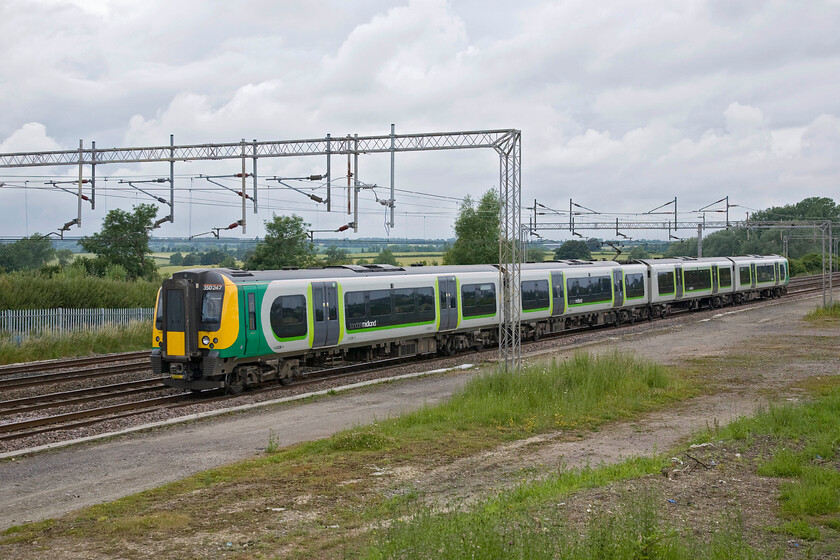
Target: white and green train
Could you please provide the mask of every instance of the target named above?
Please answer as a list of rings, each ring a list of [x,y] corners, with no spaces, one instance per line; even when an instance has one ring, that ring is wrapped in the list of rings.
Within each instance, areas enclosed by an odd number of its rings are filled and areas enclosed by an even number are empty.
[[[500,315],[500,274],[496,265],[415,267],[400,268],[388,265],[346,266],[317,269],[265,271],[246,271],[226,269],[194,269],[176,273],[163,284],[158,296],[151,359],[155,373],[167,375],[167,385],[189,389],[224,388],[232,393],[271,379],[286,382],[300,374],[300,366],[321,364],[328,359],[368,360],[476,349],[497,344]],[[666,316],[672,309],[719,307],[759,298],[778,297],[785,293],[789,278],[787,259],[775,255],[692,259],[688,258],[640,260],[629,264],[609,261],[557,261],[522,265],[520,291],[522,338],[536,339],[545,334],[578,327],[614,324]]]

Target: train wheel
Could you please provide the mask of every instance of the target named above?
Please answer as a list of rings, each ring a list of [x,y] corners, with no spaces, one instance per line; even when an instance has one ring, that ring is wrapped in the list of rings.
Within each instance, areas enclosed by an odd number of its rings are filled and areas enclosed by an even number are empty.
[[[235,395],[242,393],[244,389],[244,381],[236,370],[227,374],[225,380],[225,393]]]

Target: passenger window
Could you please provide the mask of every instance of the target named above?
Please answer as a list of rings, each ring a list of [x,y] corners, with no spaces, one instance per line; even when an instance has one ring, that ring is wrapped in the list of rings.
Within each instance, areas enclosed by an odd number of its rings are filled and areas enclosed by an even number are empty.
[[[625,285],[626,297],[629,299],[644,297],[644,281],[643,274],[639,273],[637,274],[628,274],[625,278]]]
[[[659,272],[657,276],[658,284],[658,289],[659,295],[668,295],[673,294],[675,290],[674,279],[674,272]]]
[[[720,268],[719,271],[719,285],[721,288],[726,287],[731,287],[731,270],[728,268]]]
[[[407,314],[414,313],[415,309],[414,293],[414,289],[398,289],[394,291],[394,302],[395,312],[398,314]]]
[[[537,281],[524,281],[521,283],[522,295],[522,306],[523,310],[527,310],[544,309],[549,307],[549,292],[547,280],[539,280]]]
[[[366,316],[365,305],[365,292],[350,292],[345,295],[345,308],[348,319],[361,319]]]
[[[305,336],[307,332],[306,315],[306,298],[302,295],[278,296],[272,304],[269,317],[272,329],[276,337],[281,339],[294,337],[299,338]]]
[[[390,315],[391,313],[391,305],[390,290],[375,290],[369,292],[370,296],[369,297],[370,313],[371,317],[376,317]]]

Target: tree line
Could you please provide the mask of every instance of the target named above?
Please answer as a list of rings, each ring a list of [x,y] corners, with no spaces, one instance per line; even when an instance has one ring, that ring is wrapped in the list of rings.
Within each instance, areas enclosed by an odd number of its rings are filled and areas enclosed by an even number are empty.
[[[99,232],[82,238],[79,243],[84,250],[95,256],[75,258],[68,249],[55,250],[49,237],[37,234],[9,244],[0,244],[0,273],[35,269],[54,274],[70,266],[89,275],[120,280],[160,280],[149,246],[150,232],[158,210],[154,205],[139,204],[130,211],[115,209],[108,212]],[[336,246],[327,247],[322,259],[308,234],[309,225],[298,215],[276,216],[266,222],[266,235],[248,252],[231,252],[216,248],[205,252],[175,253],[170,257],[170,264],[184,266],[213,266],[236,267],[236,256],[243,260],[243,268],[252,270],[347,265],[352,261],[347,250]],[[821,239],[815,232],[812,237],[790,234],[797,230],[739,228],[714,232],[703,240],[703,256],[724,256],[750,254],[782,254],[786,244],[793,273],[811,271],[821,265],[821,255],[817,252]],[[494,190],[489,190],[477,200],[467,195],[462,202],[454,225],[455,241],[446,248],[442,258],[443,264],[462,265],[498,262],[500,200]],[[811,197],[794,204],[771,208],[752,214],[751,221],[829,220],[840,224],[840,208],[831,198]],[[551,256],[556,259],[591,259],[593,252],[601,248],[601,240],[591,239],[566,241]],[[692,238],[668,244],[663,256],[696,256],[698,239]],[[390,247],[385,246],[370,261],[375,264],[399,264]],[[541,248],[525,247],[527,261],[540,262],[548,256]],[[648,258],[650,254],[644,246],[636,246],[622,256],[628,259]],[[369,264],[365,258],[357,264]]]

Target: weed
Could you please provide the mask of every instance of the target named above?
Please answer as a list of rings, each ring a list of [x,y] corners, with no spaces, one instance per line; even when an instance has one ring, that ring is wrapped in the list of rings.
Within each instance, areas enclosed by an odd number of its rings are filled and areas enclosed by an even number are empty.
[[[279,435],[274,432],[271,428],[269,432],[268,444],[265,451],[268,454],[273,454],[278,452],[280,448],[279,441]]]
[[[621,513],[596,511],[586,520],[582,529],[568,525],[562,518],[562,511],[545,501],[542,508],[523,512],[503,501],[489,502],[465,512],[457,507],[450,508],[452,512],[437,514],[426,507],[410,520],[397,522],[390,529],[377,532],[376,540],[364,557],[370,559],[399,558],[477,558],[496,559],[519,558],[562,558],[567,560],[598,558],[671,559],[708,558],[748,559],[763,557],[744,541],[743,536],[736,530],[741,524],[728,522],[724,525],[733,529],[716,532],[709,543],[703,541],[688,531],[682,531],[660,518],[656,501],[650,496],[625,499],[619,506]]]
[[[802,519],[789,521],[779,526],[770,528],[770,532],[788,535],[796,538],[810,540],[821,540],[821,532],[819,527],[813,525]]]
[[[812,322],[821,321],[828,321],[833,322],[840,319],[840,303],[834,303],[829,306],[819,307],[809,312],[805,315],[805,319]]]

